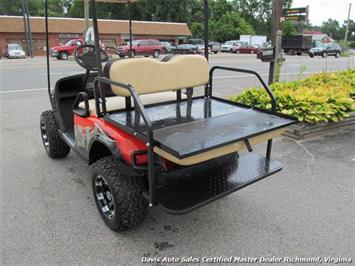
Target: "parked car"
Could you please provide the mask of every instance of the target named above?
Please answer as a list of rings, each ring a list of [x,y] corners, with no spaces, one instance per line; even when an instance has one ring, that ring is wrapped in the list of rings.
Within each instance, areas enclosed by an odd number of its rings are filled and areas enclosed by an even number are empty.
[[[84,44],[84,40],[82,39],[72,39],[63,45],[59,45],[51,48],[50,53],[52,57],[56,57],[59,60],[67,60],[71,54],[72,56],[73,54],[75,49],[79,46]]]
[[[310,57],[318,56],[322,56],[324,58],[328,56],[329,55],[333,55],[337,58],[340,56],[341,52],[341,48],[339,44],[335,43],[330,43],[326,44],[321,44],[316,47],[310,49],[309,52]]]
[[[201,39],[190,39],[185,43],[188,44],[196,45],[200,44],[204,44],[204,41]]]
[[[170,42],[163,41],[162,43],[161,41],[161,45],[163,46],[164,53],[172,53],[173,49],[177,48],[169,43]]]
[[[232,41],[228,41],[223,44],[221,50],[223,52],[234,52],[238,47],[242,46],[242,42],[235,40],[230,40]]]
[[[258,46],[254,45],[242,45],[244,46],[236,47],[237,48],[233,51],[236,53],[240,53],[253,54],[257,54],[260,50],[260,48]]]
[[[200,54],[204,54],[205,50],[205,44],[199,44],[195,45],[197,48],[198,53]],[[212,48],[208,47],[208,53],[211,53],[211,49]]]
[[[222,46],[219,42],[213,41],[209,43],[209,47],[210,47],[212,52],[216,54],[219,52],[221,52]]]
[[[151,39],[146,39],[144,40],[136,40],[132,41],[132,55],[133,57],[137,55],[152,56],[157,59],[164,51],[164,50],[163,46],[159,40]],[[128,43],[127,45],[118,47],[116,53],[122,58],[129,55],[130,46]]]
[[[8,59],[21,58],[26,58],[26,55],[20,44],[15,43],[10,43],[6,45],[5,52],[5,57],[10,58]]]
[[[176,54],[197,54],[199,53],[198,48],[196,45],[190,44],[180,44],[182,45],[178,45],[176,49],[174,49],[173,53]]]

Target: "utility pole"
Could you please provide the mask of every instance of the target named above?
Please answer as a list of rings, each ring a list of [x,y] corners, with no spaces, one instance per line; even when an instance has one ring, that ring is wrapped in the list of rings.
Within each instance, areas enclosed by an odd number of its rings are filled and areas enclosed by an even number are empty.
[[[89,27],[89,0],[84,0],[84,12],[85,22],[85,26],[84,37]]]
[[[30,44],[29,33],[28,22],[27,18],[26,5],[25,0],[22,0],[22,9],[24,25],[24,30],[26,42],[26,51],[28,56],[30,56],[30,49],[29,42]]]
[[[272,0],[272,18],[271,25],[272,29],[271,36],[272,47],[276,47],[276,41],[277,31],[281,30],[281,26],[282,6],[283,0]],[[269,83],[270,85],[273,81],[274,74],[275,70],[275,63],[276,58],[278,58],[281,56],[276,54],[276,48],[275,50],[275,60],[274,60],[270,62],[269,75]]]
[[[348,34],[349,30],[350,20],[350,16],[352,4],[350,2],[349,7],[347,22],[346,31],[344,41],[345,39],[345,45],[347,45]]]
[[[32,40],[32,34],[30,22],[30,18],[28,17],[30,17],[28,4],[28,0],[26,0],[25,3],[25,10],[26,14],[27,26],[29,42],[28,44],[29,54],[30,57],[33,57],[33,53]]]

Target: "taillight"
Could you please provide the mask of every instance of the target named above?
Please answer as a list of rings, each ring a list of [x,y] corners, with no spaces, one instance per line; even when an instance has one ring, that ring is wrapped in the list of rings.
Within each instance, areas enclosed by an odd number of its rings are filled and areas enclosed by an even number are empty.
[[[143,165],[148,163],[148,157],[147,153],[138,153],[134,155],[133,160],[134,158],[134,163],[137,165]]]

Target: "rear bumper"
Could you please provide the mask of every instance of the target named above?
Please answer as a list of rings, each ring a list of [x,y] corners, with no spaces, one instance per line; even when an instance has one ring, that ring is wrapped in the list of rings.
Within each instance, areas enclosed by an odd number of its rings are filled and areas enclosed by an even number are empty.
[[[116,53],[120,56],[128,56],[128,50],[116,50]]]
[[[59,56],[59,52],[57,51],[50,50],[50,56],[53,57],[58,57]]]
[[[10,55],[12,56],[8,55],[8,58],[11,59],[22,59],[26,58],[26,56],[16,55]]]

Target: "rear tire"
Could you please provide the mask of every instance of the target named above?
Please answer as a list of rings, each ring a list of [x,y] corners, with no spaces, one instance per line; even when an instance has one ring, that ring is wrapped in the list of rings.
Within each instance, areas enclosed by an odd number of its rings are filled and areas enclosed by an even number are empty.
[[[99,160],[93,164],[92,173],[92,180],[93,192],[96,204],[100,214],[107,226],[114,231],[119,232],[125,231],[134,227],[142,223],[147,215],[148,201],[143,197],[144,185],[143,179],[138,177],[129,177],[121,175],[115,157],[109,156]]]
[[[159,50],[155,50],[153,53],[153,57],[155,58],[159,58],[160,54],[160,51]]]
[[[323,52],[322,57],[322,58],[326,58],[327,56],[327,52]]]
[[[338,52],[336,52],[335,57],[335,58],[339,58],[340,57],[340,53]]]
[[[70,152],[70,148],[61,138],[58,131],[58,127],[56,118],[53,111],[49,110],[42,113],[40,119],[40,125],[42,141],[45,149],[49,157],[54,158],[61,158],[66,156]]]
[[[68,53],[66,52],[60,52],[59,55],[58,59],[59,58],[61,60],[68,60]]]

